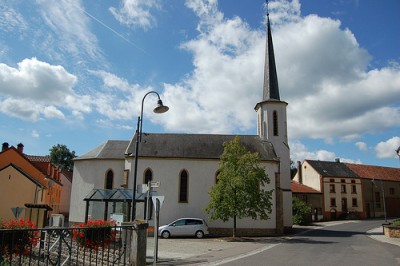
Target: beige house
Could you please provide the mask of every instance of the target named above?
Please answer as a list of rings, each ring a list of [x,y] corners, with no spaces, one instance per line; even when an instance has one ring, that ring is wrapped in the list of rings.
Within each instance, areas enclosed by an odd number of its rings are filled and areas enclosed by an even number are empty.
[[[309,186],[323,194],[323,198],[322,213],[325,220],[331,220],[343,218],[358,218],[363,219],[377,217],[400,217],[400,169],[386,167],[346,163],[342,163],[338,160],[333,162],[309,160],[305,160],[299,168],[294,180],[302,184]]]
[[[224,233],[231,232],[232,222],[210,221],[205,211],[210,199],[208,193],[211,187],[215,184],[220,156],[223,151],[223,143],[232,140],[236,135],[192,134],[146,134],[142,135],[138,153],[137,180],[138,189],[136,195],[137,207],[136,218],[144,220],[148,205],[141,187],[151,181],[159,183],[154,194],[165,197],[160,214],[160,223],[164,224],[181,217],[195,217],[204,218],[214,232]],[[273,191],[273,206],[269,221],[254,220],[247,218],[237,221],[238,234],[270,235],[283,233],[285,229],[290,229],[292,225],[292,197],[290,183],[290,156],[287,133],[286,102],[280,100],[269,19],[268,18],[263,93],[263,97],[255,107],[257,114],[257,135],[245,135],[239,136],[242,144],[251,152],[259,152],[261,164],[265,169],[271,181],[265,188]],[[131,207],[132,189],[134,183],[136,136],[130,141],[108,141],[91,151],[75,159],[71,201],[70,222],[83,222],[86,218],[99,219],[107,219],[116,214],[121,215],[124,220],[129,220]],[[151,226],[154,220],[149,220]]]

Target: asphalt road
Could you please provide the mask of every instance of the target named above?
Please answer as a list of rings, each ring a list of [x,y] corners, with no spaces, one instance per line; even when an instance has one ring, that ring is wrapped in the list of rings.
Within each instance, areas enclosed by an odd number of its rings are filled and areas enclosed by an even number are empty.
[[[393,245],[377,241],[368,237],[365,233],[369,230],[380,226],[383,222],[378,220],[368,221],[351,221],[347,223],[339,224],[314,230],[310,230],[289,238],[271,247],[250,256],[237,257],[233,260],[220,261],[217,265],[250,265],[254,266],[261,265],[333,265],[337,266],[342,265],[361,265],[365,266],[369,265],[373,266],[390,265],[400,265],[400,247]]]

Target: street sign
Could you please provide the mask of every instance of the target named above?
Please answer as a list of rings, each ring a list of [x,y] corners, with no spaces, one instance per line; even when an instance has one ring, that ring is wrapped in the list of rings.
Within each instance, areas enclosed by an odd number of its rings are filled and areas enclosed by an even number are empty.
[[[18,219],[24,208],[18,207],[14,207],[16,208],[11,208],[12,211],[16,219]]]
[[[160,210],[163,203],[165,196],[154,196],[152,197],[153,201],[153,205],[156,210],[157,208],[157,201],[159,201],[159,206]]]
[[[153,181],[151,182],[150,183],[150,187],[153,188],[158,188],[160,185],[160,181]]]

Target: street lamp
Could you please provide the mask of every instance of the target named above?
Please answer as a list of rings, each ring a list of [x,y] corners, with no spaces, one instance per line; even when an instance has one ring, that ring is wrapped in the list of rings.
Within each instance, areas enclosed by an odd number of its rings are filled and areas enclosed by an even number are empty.
[[[136,136],[135,155],[134,173],[133,182],[132,208],[131,221],[134,221],[136,217],[136,192],[137,180],[138,158],[139,144],[141,141],[142,130],[143,114],[143,107],[146,96],[152,93],[156,94],[158,98],[157,105],[158,106],[154,108],[153,112],[156,113],[164,113],[168,111],[170,107],[163,105],[163,104],[158,93],[154,91],[150,91],[144,95],[141,105],[141,112],[137,122]]]

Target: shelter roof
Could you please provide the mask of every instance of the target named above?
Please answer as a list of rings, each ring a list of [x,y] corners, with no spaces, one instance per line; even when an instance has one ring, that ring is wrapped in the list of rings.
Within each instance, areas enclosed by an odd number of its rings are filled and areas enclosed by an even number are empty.
[[[291,182],[291,187],[292,193],[310,193],[317,194],[321,194],[323,193],[319,191],[307,186],[303,184],[301,184],[293,180]]]

